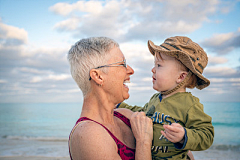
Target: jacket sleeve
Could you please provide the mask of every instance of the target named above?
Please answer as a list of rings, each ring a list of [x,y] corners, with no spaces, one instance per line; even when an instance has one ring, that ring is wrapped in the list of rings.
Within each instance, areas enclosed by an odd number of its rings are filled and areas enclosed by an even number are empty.
[[[145,104],[144,107],[139,106],[135,105],[133,106],[126,104],[128,103],[123,102],[117,107],[120,108],[125,108],[129,109],[134,112],[139,112],[144,111],[147,107],[148,103]]]
[[[185,147],[183,148],[188,150],[197,151],[205,150],[207,149],[212,145],[214,137],[214,128],[212,124],[212,118],[203,111],[203,105],[200,103],[195,103],[189,110],[186,119],[185,129],[186,129],[187,142]]]
[[[132,110],[134,112],[142,112],[140,111],[146,112],[147,108],[148,110],[149,103],[152,103],[150,102],[161,94],[159,93],[154,94],[150,99],[149,102],[144,105],[143,107],[135,105],[133,106],[126,104],[128,103],[123,102],[117,105],[117,108],[126,108]]]

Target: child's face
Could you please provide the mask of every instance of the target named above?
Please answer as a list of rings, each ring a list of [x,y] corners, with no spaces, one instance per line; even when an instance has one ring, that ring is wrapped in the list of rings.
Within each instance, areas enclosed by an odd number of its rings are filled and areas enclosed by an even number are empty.
[[[175,58],[168,56],[164,54],[161,54],[162,60],[159,56],[157,52],[154,57],[154,61],[155,65],[154,66],[152,69],[153,77],[152,75],[153,81],[153,89],[154,89],[160,92],[170,90],[176,87],[177,85],[177,80],[179,76],[180,72],[179,73],[179,68],[177,64],[177,60]]]

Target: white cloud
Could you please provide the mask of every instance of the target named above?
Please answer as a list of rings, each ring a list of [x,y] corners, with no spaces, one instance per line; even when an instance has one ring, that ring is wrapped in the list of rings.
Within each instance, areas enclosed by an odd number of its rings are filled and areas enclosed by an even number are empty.
[[[56,75],[50,74],[52,75],[39,76],[35,76],[29,81],[32,83],[37,83],[48,80],[58,81],[62,81],[68,79],[69,79],[72,77],[68,74],[62,74]]]
[[[207,91],[210,92],[214,92],[211,94],[225,94],[227,91],[220,88],[208,88]]]
[[[52,72],[44,70],[40,70],[35,68],[19,67],[14,71],[17,72],[24,72],[22,73],[26,72],[24,73],[37,74],[52,74]]]
[[[79,93],[80,91],[80,89],[69,89],[71,90],[66,90],[67,93]]]
[[[240,83],[233,83],[232,86],[237,86],[239,88],[240,87]]]
[[[38,46],[34,47],[32,46],[28,46],[23,48],[21,49],[23,49],[20,55],[23,57],[32,57],[37,56],[39,58],[46,56],[56,57],[61,56],[65,56],[67,53],[69,48],[64,47],[60,46],[56,47],[52,47],[52,48],[44,46]],[[70,47],[70,46],[71,45],[67,46]]]
[[[66,20],[60,22],[56,24],[55,24],[53,28],[56,29],[60,30],[64,30],[68,31],[77,29],[77,28],[79,24],[80,19],[79,21],[79,19],[72,17],[74,18],[70,18]]]
[[[0,44],[7,45],[17,45],[26,44],[28,39],[28,35],[27,31],[24,30],[24,29],[16,27],[2,23],[0,19]]]
[[[206,39],[202,42],[203,46],[207,48],[212,51],[213,51],[219,55],[227,54],[231,52],[233,50],[237,48],[240,48],[240,33],[237,29],[237,31],[233,32],[217,34],[215,34],[211,37]]]
[[[152,62],[153,58],[152,53],[151,55],[148,49],[147,44],[148,43],[122,43],[121,42],[120,47],[123,53],[126,57],[126,58],[130,60],[130,59],[132,60],[138,58],[138,59],[142,59],[146,61],[150,60]]]
[[[235,82],[233,83],[238,82],[240,83],[240,78],[210,78],[210,81],[214,83],[218,83],[227,82]]]
[[[228,59],[224,57],[217,56],[213,56],[209,55],[208,58],[208,63],[209,65],[224,64],[228,62]]]
[[[67,3],[58,3],[53,6],[49,8],[49,10],[57,14],[64,15],[62,16],[67,15],[73,11],[73,9],[72,5],[71,5]]]
[[[103,2],[97,1],[79,1],[77,2],[72,4],[66,3],[58,3],[53,6],[49,8],[49,10],[57,14],[65,16],[75,11],[85,12],[90,13],[96,14],[101,12],[103,8],[102,5]]]
[[[2,79],[0,79],[0,83],[7,83],[9,81]]]
[[[166,14],[168,18],[175,19],[182,19],[184,18],[191,21],[204,21],[208,19],[207,16],[216,12],[217,12],[219,1],[217,0],[210,0],[200,1],[184,0],[180,1],[172,0],[167,0],[169,1],[164,1],[166,5],[163,9]],[[208,7],[205,6],[207,5]]]
[[[150,77],[145,77],[147,78],[143,78],[142,81],[144,81],[151,82],[152,80],[152,78]]]
[[[225,33],[221,34],[215,34],[210,38],[206,39],[204,43],[206,43],[210,46],[215,46],[220,47],[218,46],[222,45],[231,39],[234,35],[234,33]]]
[[[58,75],[49,75],[47,78],[47,79],[52,80],[58,81],[61,80],[65,80],[69,78],[70,78],[72,77],[68,74],[62,74]]]
[[[234,69],[229,67],[212,67],[210,66],[209,68],[208,66],[204,72],[204,74],[207,74],[213,76],[227,76],[232,75],[237,73],[237,70]]]
[[[68,16],[67,20],[58,23],[53,27],[61,31],[68,31],[74,35],[72,36],[102,36],[102,35],[110,37],[118,41],[129,41],[133,39],[145,39],[146,37],[151,38],[156,37],[156,33],[160,37],[175,34],[187,34],[192,32],[201,27],[202,23],[208,21],[208,16],[217,13],[219,1],[215,0],[198,1],[184,0],[180,2],[174,0],[164,1],[129,1],[121,0],[119,1],[79,1],[75,3],[58,3],[51,7],[50,10],[60,15]],[[68,25],[73,21],[74,21],[73,25]]]
[[[132,87],[131,89],[134,91],[145,91],[149,90],[152,91],[153,89],[153,88],[149,86],[150,87],[145,86],[147,87]]]
[[[41,81],[45,78],[38,76],[33,77],[30,81],[32,83],[42,82]]]

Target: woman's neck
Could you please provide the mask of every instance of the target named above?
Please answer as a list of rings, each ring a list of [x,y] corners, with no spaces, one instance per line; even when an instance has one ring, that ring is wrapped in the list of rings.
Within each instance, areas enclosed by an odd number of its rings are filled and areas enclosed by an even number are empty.
[[[97,94],[96,93],[92,94],[88,94],[90,95],[84,97],[84,101],[83,103],[81,117],[87,117],[94,120],[98,121],[100,123],[113,123],[113,111],[115,107],[115,104],[109,101],[105,95],[100,93],[101,94]]]

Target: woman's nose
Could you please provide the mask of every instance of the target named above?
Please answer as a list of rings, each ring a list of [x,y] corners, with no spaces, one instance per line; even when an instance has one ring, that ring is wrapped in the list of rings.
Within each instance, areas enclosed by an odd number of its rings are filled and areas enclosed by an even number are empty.
[[[134,74],[134,70],[128,65],[127,66],[127,73],[131,75]]]

